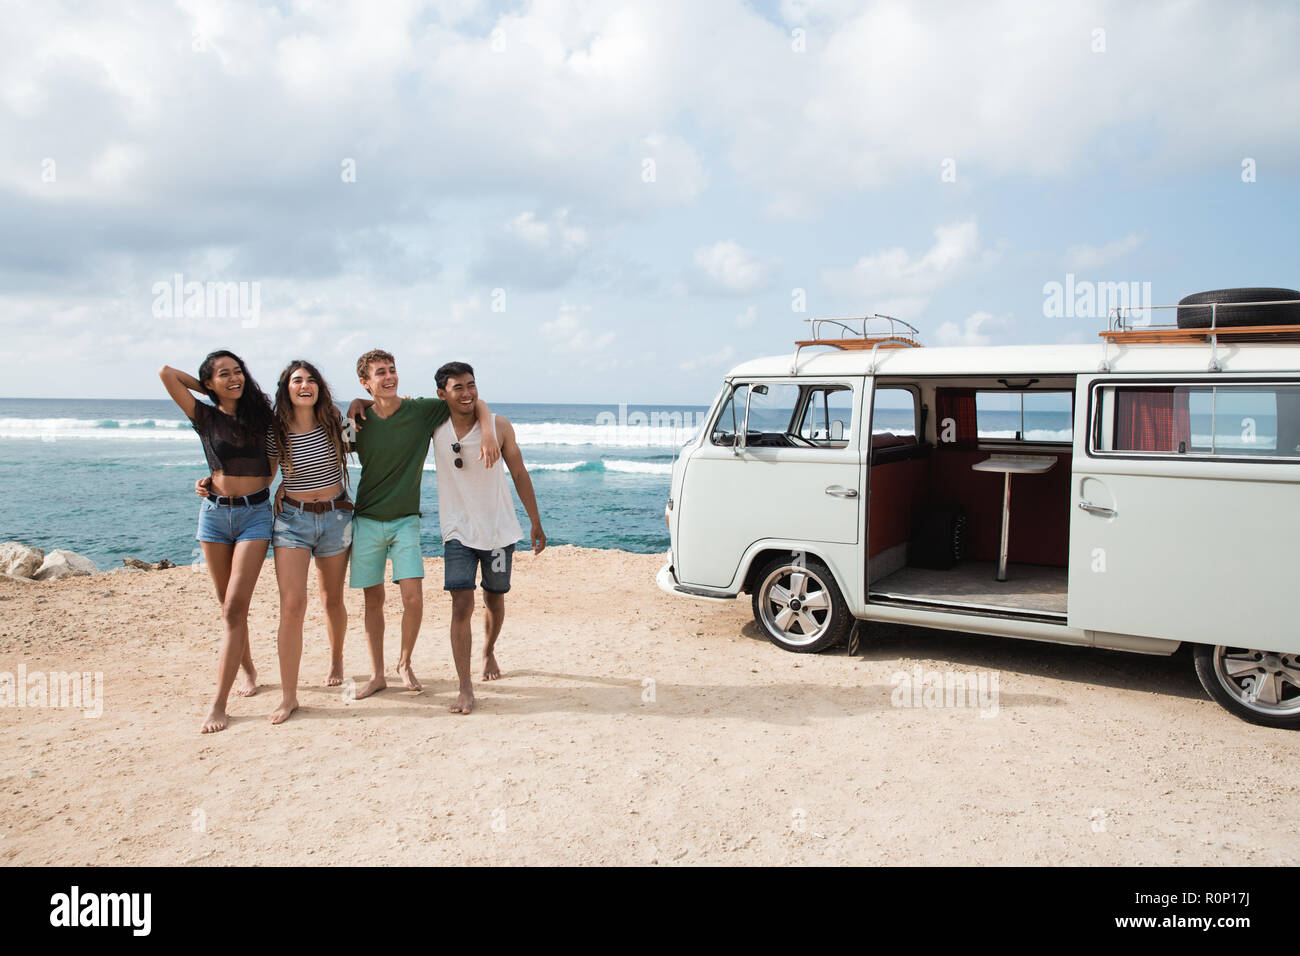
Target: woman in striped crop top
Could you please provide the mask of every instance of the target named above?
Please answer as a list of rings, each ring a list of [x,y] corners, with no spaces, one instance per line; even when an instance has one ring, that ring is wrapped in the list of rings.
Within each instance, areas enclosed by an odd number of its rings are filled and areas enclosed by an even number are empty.
[[[332,658],[326,684],[333,687],[342,684],[342,658],[347,615],[344,604],[345,577],[351,546],[353,506],[347,494],[344,422],[323,377],[310,362],[295,359],[280,374],[275,401],[275,419],[266,440],[267,458],[280,465],[284,478],[277,492],[278,507],[272,537],[281,604],[278,644],[283,700],[269,719],[275,724],[284,722],[298,706],[296,692],[301,658],[309,563],[315,559]]]

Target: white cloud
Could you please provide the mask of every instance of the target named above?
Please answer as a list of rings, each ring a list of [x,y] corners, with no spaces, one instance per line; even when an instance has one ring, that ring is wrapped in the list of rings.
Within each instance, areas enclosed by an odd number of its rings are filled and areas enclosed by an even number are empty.
[[[704,290],[737,295],[754,293],[769,286],[778,264],[777,260],[761,256],[731,240],[723,240],[712,245],[699,248],[695,251],[693,259],[699,286]]]
[[[697,370],[709,370],[730,362],[735,356],[735,349],[730,345],[726,345],[718,351],[708,355],[680,363],[679,369],[684,372],[693,372]]]
[[[990,313],[983,311],[977,311],[962,321],[960,325],[951,321],[940,324],[935,333],[936,343],[941,346],[983,346],[991,344],[992,336],[988,333],[1002,331],[1008,324],[1005,319],[996,318]]]
[[[590,312],[590,307],[577,307],[566,303],[560,306],[555,319],[542,324],[540,330],[544,337],[551,341],[553,350],[560,353],[593,353],[603,351],[614,341],[615,333],[609,330],[595,332],[591,331],[582,316]]]
[[[755,306],[751,305],[744,312],[737,315],[734,321],[734,327],[739,330],[745,330],[753,327],[757,319],[757,310]]]
[[[849,269],[825,270],[821,277],[831,291],[863,301],[867,310],[904,317],[916,315],[923,311],[932,293],[958,278],[975,266],[991,261],[994,255],[981,248],[976,221],[969,220],[937,227],[934,232],[935,242],[924,254],[914,256],[902,247],[893,247],[862,257]]]
[[[1072,245],[1066,252],[1064,261],[1066,269],[1080,271],[1096,268],[1130,254],[1141,244],[1142,238],[1134,232],[1124,237],[1107,243],[1099,247],[1086,244]]]
[[[531,210],[520,213],[504,223],[497,232],[488,237],[485,250],[470,271],[475,278],[494,287],[532,289],[554,288],[569,280],[577,273],[588,250],[589,239],[587,229],[571,222],[568,208],[561,208],[546,218],[540,218]]]

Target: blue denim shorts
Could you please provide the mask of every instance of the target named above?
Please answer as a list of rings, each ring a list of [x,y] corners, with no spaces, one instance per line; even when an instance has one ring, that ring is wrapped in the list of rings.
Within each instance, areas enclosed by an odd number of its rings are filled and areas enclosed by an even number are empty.
[[[280,514],[274,517],[272,547],[300,548],[307,550],[316,557],[329,557],[347,551],[352,542],[353,510],[337,510],[315,513],[283,503]]]
[[[206,498],[201,502],[196,538],[200,542],[231,544],[242,541],[267,541],[271,539],[273,512],[270,499],[254,505],[241,504],[229,505],[218,505],[210,498]]]
[[[481,566],[482,590],[487,593],[504,594],[509,592],[513,554],[516,546],[512,544],[498,549],[472,549],[453,538],[444,542],[445,559],[444,566],[444,590],[473,590],[476,585],[476,572]]]

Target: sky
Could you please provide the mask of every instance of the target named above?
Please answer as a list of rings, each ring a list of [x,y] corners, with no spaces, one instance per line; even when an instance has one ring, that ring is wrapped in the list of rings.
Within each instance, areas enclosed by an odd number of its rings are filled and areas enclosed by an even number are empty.
[[[7,2],[0,28],[0,388],[4,397],[165,398],[156,370],[165,363],[194,373],[208,350],[233,349],[267,391],[291,359],[314,361],[340,399],[357,394],[355,358],[372,347],[394,352],[405,394],[433,394],[433,372],[446,360],[470,361],[487,401],[708,404],[727,369],[751,357],[790,352],[811,317],[892,314],[917,326],[926,345],[1096,342],[1111,304],[1171,304],[1190,292],[1241,286],[1299,287],[1300,125],[1293,117],[1300,98],[1300,6],[1283,3],[1107,3],[591,2],[275,2],[79,3]]]

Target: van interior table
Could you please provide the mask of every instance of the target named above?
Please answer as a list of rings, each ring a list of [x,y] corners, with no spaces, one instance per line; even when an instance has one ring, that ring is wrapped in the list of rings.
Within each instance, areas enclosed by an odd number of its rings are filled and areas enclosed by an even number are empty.
[[[1003,505],[999,559],[995,579],[1000,582],[1007,581],[1011,475],[1016,474],[1044,474],[1056,464],[1055,456],[996,454],[985,460],[972,465],[972,470],[1004,473]]]

